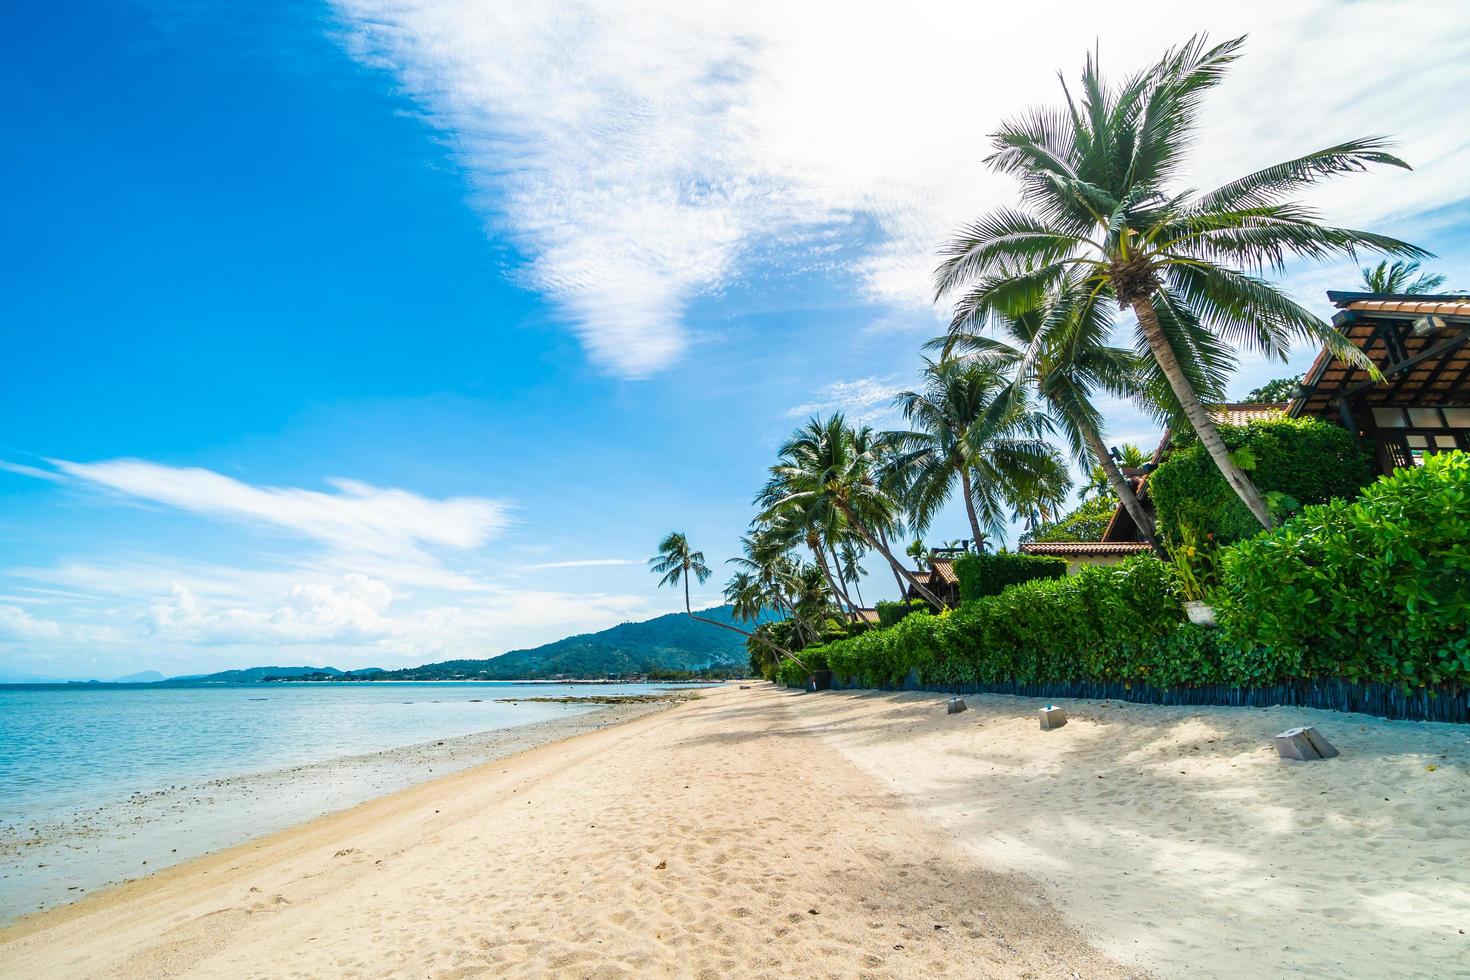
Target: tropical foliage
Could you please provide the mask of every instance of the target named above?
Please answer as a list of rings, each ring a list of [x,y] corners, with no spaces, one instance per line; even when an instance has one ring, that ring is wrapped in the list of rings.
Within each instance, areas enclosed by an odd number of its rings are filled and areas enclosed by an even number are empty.
[[[1002,208],[973,222],[947,246],[936,279],[938,296],[957,295],[955,328],[1044,308],[1059,311],[1041,331],[1064,338],[1079,325],[1105,316],[1093,310],[1111,303],[1134,314],[1136,346],[1156,370],[1149,387],[1168,413],[1184,417],[1223,476],[1261,526],[1274,524],[1265,498],[1235,462],[1208,413],[1207,402],[1223,400],[1224,379],[1236,348],[1282,360],[1293,342],[1307,340],[1367,368],[1366,358],[1342,336],[1259,274],[1282,272],[1293,259],[1325,260],[1367,249],[1415,259],[1427,252],[1380,234],[1321,224],[1311,209],[1294,198],[1325,178],[1364,170],[1373,165],[1406,167],[1380,138],[1355,139],[1274,165],[1199,194],[1179,187],[1186,151],[1194,138],[1203,99],[1240,54],[1243,37],[1212,46],[1198,36],[1120,84],[1109,84],[1089,56],[1077,100],[1067,91],[1062,106],[1034,110],[1003,125],[994,138],[990,165],[1021,183],[1021,209]]]
[[[1007,553],[971,554],[955,559],[953,566],[959,581],[961,600],[965,601],[998,594],[1010,586],[1037,579],[1064,577],[1068,572],[1067,562],[1061,558]]]
[[[1419,261],[1394,261],[1382,260],[1375,266],[1362,268],[1363,285],[1366,292],[1380,294],[1418,295],[1434,293],[1444,285],[1446,277],[1441,274],[1421,273]]]
[[[1053,522],[1041,525],[1019,538],[1023,542],[1051,543],[1056,542],[1098,542],[1102,540],[1105,532],[1117,509],[1117,502],[1110,496],[1093,496]]]
[[[1354,496],[1373,479],[1374,466],[1370,457],[1361,450],[1351,432],[1317,419],[1259,419],[1242,426],[1220,426],[1222,441],[1243,465],[1248,466],[1264,492],[1275,495],[1272,499],[1288,509]],[[1170,542],[1178,542],[1183,528],[1189,528],[1202,537],[1209,536],[1218,544],[1227,544],[1256,533],[1260,527],[1221,477],[1203,448],[1187,434],[1149,478],[1148,484],[1162,536]]]

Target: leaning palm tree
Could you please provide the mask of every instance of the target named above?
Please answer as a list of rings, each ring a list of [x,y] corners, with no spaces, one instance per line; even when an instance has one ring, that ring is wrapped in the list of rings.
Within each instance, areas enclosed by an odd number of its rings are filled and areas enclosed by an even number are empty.
[[[1420,273],[1420,263],[1416,261],[1395,261],[1390,264],[1387,260],[1382,260],[1377,265],[1361,269],[1365,291],[1377,294],[1421,295],[1433,293],[1444,285],[1446,278],[1443,274]]]
[[[696,579],[700,583],[707,581],[712,573],[705,560],[703,552],[691,549],[687,537],[681,532],[671,532],[659,543],[659,554],[648,560],[651,572],[662,575],[658,587],[683,585],[686,613],[693,620],[722,628],[741,635],[749,639],[754,635],[750,632],[720,621],[695,615],[692,611],[690,596],[690,578]],[[805,668],[791,652],[767,640],[770,645],[780,653]]]
[[[790,514],[805,525],[830,526],[840,519],[870,548],[885,558],[896,576],[938,610],[947,605],[896,559],[887,543],[886,530],[897,527],[900,501],[879,477],[887,450],[886,442],[872,434],[871,427],[849,428],[841,412],[825,419],[812,418],[781,447],[777,464],[771,468],[771,476],[756,500],[763,508],[761,520]]]
[[[1265,168],[1202,194],[1178,189],[1176,181],[1196,128],[1202,100],[1240,53],[1244,37],[1211,46],[1199,35],[1117,86],[1104,83],[1091,56],[1083,73],[1080,101],[1065,90],[1061,108],[1039,109],[1003,125],[993,139],[992,168],[1020,179],[1023,210],[1000,209],[975,221],[947,246],[935,279],[938,297],[966,289],[956,308],[955,323],[984,318],[989,311],[1021,311],[1064,283],[1130,310],[1136,318],[1136,344],[1158,364],[1169,393],[1228,482],[1265,528],[1273,525],[1265,499],[1234,462],[1190,377],[1201,343],[1216,340],[1282,360],[1294,340],[1311,340],[1371,372],[1373,366],[1343,336],[1261,277],[1266,272],[1281,274],[1291,259],[1325,260],[1364,249],[1417,259],[1428,252],[1384,235],[1321,224],[1311,210],[1291,197],[1327,177],[1364,170],[1375,164],[1407,168],[1379,138],[1356,139]]]
[[[1075,281],[1066,280],[1047,301],[1012,314],[992,310],[989,323],[1004,339],[987,337],[976,331],[987,324],[967,321],[952,327],[948,335],[931,341],[928,346],[941,348],[947,356],[958,352],[1013,372],[1018,384],[1033,387],[1047,406],[1053,422],[1066,439],[1074,458],[1092,460],[1103,490],[1110,488],[1133,520],[1142,539],[1157,550],[1153,520],[1107,448],[1102,435],[1103,419],[1093,400],[1098,391],[1118,397],[1136,397],[1158,383],[1148,381],[1145,362],[1131,351],[1109,344],[1113,323],[1107,306],[1080,289]],[[1211,344],[1196,345],[1202,364],[1216,364],[1218,359]],[[1129,465],[1142,465],[1141,451],[1129,446],[1141,458]],[[1086,499],[1090,488],[1084,487],[1081,496]]]
[[[886,472],[901,490],[917,533],[923,533],[958,485],[975,541],[1003,532],[1006,504],[1013,501],[1022,485],[1036,481],[1050,465],[1052,449],[1042,437],[1048,426],[1042,416],[1021,397],[1015,397],[1008,378],[992,366],[972,361],[926,361],[923,392],[903,391],[895,399],[912,430],[884,433],[896,450]]]
[[[1089,472],[1087,482],[1079,488],[1079,500],[1085,501],[1093,497],[1112,491],[1111,479],[1102,465],[1096,465]],[[1109,458],[1113,460],[1120,469],[1139,469],[1147,463],[1147,456],[1141,448],[1134,444],[1125,442],[1119,447],[1114,447],[1119,453],[1114,457],[1109,449]]]

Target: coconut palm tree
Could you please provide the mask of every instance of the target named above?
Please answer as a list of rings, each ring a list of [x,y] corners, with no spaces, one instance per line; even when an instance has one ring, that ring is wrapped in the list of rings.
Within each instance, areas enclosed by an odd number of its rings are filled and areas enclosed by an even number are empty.
[[[887,543],[887,531],[899,526],[900,500],[880,478],[888,447],[869,427],[849,428],[841,412],[824,419],[812,418],[781,447],[777,464],[771,467],[771,476],[756,500],[763,507],[762,520],[785,516],[807,526],[833,527],[840,519],[869,547],[884,557],[898,580],[906,583],[937,609],[946,605],[895,558]]]
[[[690,578],[702,583],[708,580],[712,573],[702,552],[691,549],[687,537],[681,532],[671,532],[659,543],[659,554],[648,560],[652,573],[663,575],[658,584],[660,588],[666,585],[678,587],[682,582],[687,615],[693,620],[722,628],[750,639],[753,634],[749,631],[712,619],[695,615],[692,611],[690,599]],[[777,651],[806,669],[789,650],[771,643]]]
[[[1373,164],[1407,168],[1378,137],[1352,140],[1259,170],[1204,193],[1177,189],[1177,179],[1195,132],[1202,100],[1240,54],[1244,37],[1211,46],[1199,35],[1119,85],[1108,85],[1090,55],[1082,75],[1080,100],[1065,89],[1061,107],[1035,110],[1002,125],[987,161],[993,169],[1020,180],[1022,209],[1002,208],[978,219],[946,246],[936,277],[937,297],[965,290],[956,307],[955,323],[984,318],[990,310],[1022,310],[1063,285],[1115,303],[1136,316],[1136,344],[1156,362],[1177,405],[1228,482],[1265,528],[1273,525],[1265,499],[1230,456],[1191,376],[1203,343],[1230,344],[1282,359],[1294,340],[1311,341],[1372,372],[1367,359],[1340,334],[1261,277],[1266,272],[1281,274],[1291,259],[1325,260],[1364,249],[1415,259],[1429,253],[1388,236],[1322,224],[1294,195],[1328,177],[1365,170]]]
[[[1441,274],[1420,273],[1420,263],[1416,261],[1395,261],[1390,264],[1387,260],[1382,260],[1375,266],[1362,268],[1363,284],[1366,292],[1378,294],[1390,294],[1413,295],[1431,294],[1442,287],[1447,278]]]
[[[1008,378],[991,366],[973,361],[926,361],[923,392],[903,391],[895,399],[912,430],[885,433],[884,439],[896,449],[884,472],[901,491],[917,533],[923,533],[958,485],[975,540],[1003,532],[1006,504],[1015,501],[1023,485],[1034,484],[1051,464],[1053,450],[1042,437],[1048,426],[1042,415],[1014,392]]]
[[[952,327],[948,335],[931,341],[928,346],[941,348],[947,356],[958,353],[1012,370],[1018,383],[1036,389],[1075,458],[1092,460],[1102,488],[1110,488],[1132,518],[1144,542],[1157,549],[1152,515],[1145,509],[1103,441],[1102,416],[1092,401],[1098,390],[1117,397],[1135,397],[1159,386],[1156,378],[1151,384],[1144,361],[1131,351],[1109,344],[1113,326],[1108,306],[1080,289],[1076,282],[1068,282],[1047,301],[1019,311],[990,310],[989,325],[1005,339],[986,337],[975,331],[988,323],[968,321]],[[1218,362],[1213,346],[1204,345],[1198,349],[1203,364],[1212,365]],[[1141,451],[1129,446],[1140,459],[1128,465],[1142,465]],[[1082,498],[1089,496],[1089,488],[1083,487]]]
[[[1043,464],[1015,479],[1009,497],[1013,509],[1012,520],[1022,520],[1025,531],[1032,531],[1040,524],[1051,522],[1066,504],[1072,485],[1072,481],[1065,461],[1055,449],[1050,449],[1049,455]]]
[[[1113,490],[1110,478],[1102,465],[1096,465],[1089,472],[1088,480],[1079,490],[1079,500],[1085,501],[1093,497]],[[1147,463],[1147,456],[1141,448],[1134,444],[1125,442],[1119,447],[1115,447],[1119,452],[1115,458],[1108,449],[1109,458],[1113,460],[1120,469],[1139,469]]]

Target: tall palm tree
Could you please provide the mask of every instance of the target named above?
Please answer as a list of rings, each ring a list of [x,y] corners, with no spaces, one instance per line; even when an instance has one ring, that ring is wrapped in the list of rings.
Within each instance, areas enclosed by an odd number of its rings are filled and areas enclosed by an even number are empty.
[[[1420,263],[1416,261],[1395,261],[1390,264],[1387,260],[1381,260],[1378,265],[1361,269],[1365,291],[1377,294],[1421,295],[1433,293],[1444,285],[1446,278],[1443,274],[1423,273],[1414,278],[1420,271]]]
[[[1106,305],[1082,290],[1077,282],[1066,280],[1046,301],[1012,313],[990,310],[989,322],[1004,339],[986,337],[974,331],[987,325],[972,319],[953,325],[948,335],[930,342],[929,347],[940,347],[948,355],[959,352],[1012,370],[1018,383],[1035,388],[1077,459],[1092,459],[1094,466],[1133,520],[1142,539],[1157,551],[1153,521],[1107,448],[1102,435],[1102,417],[1092,400],[1097,390],[1119,397],[1135,397],[1158,383],[1150,384],[1143,360],[1132,352],[1109,344],[1114,322]],[[1200,347],[1201,364],[1212,365],[1218,362],[1212,347]]]
[[[1102,465],[1095,465],[1089,473],[1088,480],[1079,490],[1079,500],[1085,501],[1093,497],[1113,490],[1110,477]],[[1141,448],[1134,444],[1125,442],[1118,448],[1118,457],[1112,457],[1109,449],[1109,458],[1112,458],[1120,469],[1139,469],[1147,463],[1147,456]]]
[[[1022,486],[1035,483],[1051,463],[1052,447],[1041,437],[1048,427],[1040,414],[1013,393],[1008,379],[992,366],[972,361],[926,361],[923,392],[902,391],[895,400],[912,430],[885,433],[884,437],[896,450],[886,472],[903,493],[916,533],[924,533],[958,484],[975,540],[1004,531],[1005,505],[1016,500]]]
[[[1262,169],[1202,194],[1174,186],[1195,131],[1203,97],[1239,55],[1244,37],[1211,46],[1198,35],[1120,85],[1107,85],[1089,56],[1078,101],[1065,88],[1062,107],[1035,110],[1005,124],[993,138],[992,169],[1019,178],[1023,210],[1002,208],[975,221],[944,249],[945,259],[935,274],[938,297],[966,288],[955,313],[960,324],[994,309],[1016,311],[1064,284],[1116,303],[1136,316],[1136,343],[1157,362],[1173,399],[1228,482],[1265,528],[1273,525],[1264,497],[1233,461],[1191,377],[1202,348],[1212,339],[1283,359],[1293,340],[1309,340],[1370,371],[1376,370],[1344,337],[1260,276],[1266,272],[1282,273],[1289,259],[1323,260],[1365,249],[1414,259],[1429,253],[1391,237],[1318,223],[1315,213],[1290,197],[1327,177],[1364,170],[1375,164],[1407,168],[1378,137],[1353,140]]]
[[[707,581],[712,573],[706,562],[703,552],[691,549],[686,536],[681,532],[671,532],[659,543],[659,554],[648,560],[652,573],[662,575],[658,586],[679,586],[682,582],[686,607],[686,614],[693,620],[722,628],[750,639],[753,634],[749,631],[715,620],[695,615],[692,611],[690,599],[690,578],[696,579],[700,583]],[[780,653],[805,668],[791,652],[783,647],[769,643]]]
[[[870,427],[849,428],[841,412],[824,419],[812,418],[780,448],[779,459],[756,502],[763,507],[762,519],[793,513],[805,525],[831,526],[839,517],[869,547],[883,556],[898,579],[905,582],[937,609],[947,605],[895,558],[887,543],[885,530],[898,526],[899,499],[879,478],[887,448],[883,440],[874,436]]]

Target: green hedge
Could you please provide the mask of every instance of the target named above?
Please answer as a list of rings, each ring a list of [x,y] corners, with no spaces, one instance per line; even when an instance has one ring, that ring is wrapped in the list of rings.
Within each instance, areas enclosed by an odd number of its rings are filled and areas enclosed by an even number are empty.
[[[1252,689],[1333,677],[1356,683],[1408,687],[1470,684],[1470,455],[1453,453],[1430,458],[1422,468],[1403,469],[1367,488],[1360,499],[1310,507],[1275,530],[1223,550],[1220,563],[1224,581],[1217,599],[1220,630],[1204,630],[1184,622],[1174,566],[1144,555],[1114,566],[1088,566],[1073,576],[1024,582],[942,614],[913,613],[895,626],[811,649],[847,685],[901,687],[913,670],[921,686],[1070,683],[1128,683],[1161,688],[1219,685]]]
[[[1273,532],[1242,542],[1222,554],[1223,587],[1218,601],[1223,639],[1236,646],[1266,650],[1271,658],[1306,676],[1337,675],[1353,680],[1406,682],[1417,685],[1470,679],[1470,455],[1453,453],[1429,457],[1422,468],[1404,468],[1365,489],[1360,499],[1309,507]]]
[[[1006,681],[1033,682],[1082,678],[1109,678],[1131,670],[1141,648],[1171,634],[1184,619],[1171,566],[1145,555],[1114,566],[1089,566],[1073,576],[1027,581],[937,616],[926,613],[911,615],[891,629],[879,630],[820,648],[834,673],[851,682],[880,687],[901,685],[913,669],[922,685],[949,685]]]
[[[954,560],[953,566],[959,581],[960,595],[962,602],[999,594],[1008,587],[1032,580],[1061,578],[1067,575],[1067,562],[1061,558],[1001,552],[962,555]]]
[[[925,600],[919,599],[912,600],[879,601],[875,607],[879,620],[879,625],[884,628],[892,627],[912,613],[928,609],[929,605]]]
[[[1022,535],[1020,540],[1024,542],[1052,543],[1061,542],[1100,542],[1118,506],[1118,500],[1110,494],[1101,494],[1082,503],[1075,509],[1054,522],[1040,525],[1033,531]]]
[[[1319,420],[1278,418],[1251,422],[1244,426],[1220,426],[1221,436],[1232,453],[1246,448],[1254,464],[1247,474],[1262,492],[1279,492],[1301,505],[1322,504],[1335,498],[1352,499],[1375,476],[1372,459],[1360,449],[1354,436],[1340,427]],[[1178,541],[1180,526],[1192,527],[1202,539],[1212,534],[1218,544],[1229,544],[1260,532],[1260,526],[1222,477],[1214,463],[1192,432],[1179,435],[1175,448],[1148,479],[1148,489],[1156,512],[1159,531],[1167,540]]]

